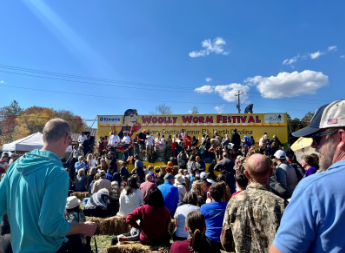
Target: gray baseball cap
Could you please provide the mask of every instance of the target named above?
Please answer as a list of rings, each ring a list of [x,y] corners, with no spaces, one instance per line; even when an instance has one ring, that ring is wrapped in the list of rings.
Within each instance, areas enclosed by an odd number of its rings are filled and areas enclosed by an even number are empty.
[[[304,128],[292,133],[293,136],[298,137],[310,137],[317,132],[322,129],[333,127],[345,127],[345,100],[338,100],[331,103],[322,106],[318,109],[316,111],[308,126]]]

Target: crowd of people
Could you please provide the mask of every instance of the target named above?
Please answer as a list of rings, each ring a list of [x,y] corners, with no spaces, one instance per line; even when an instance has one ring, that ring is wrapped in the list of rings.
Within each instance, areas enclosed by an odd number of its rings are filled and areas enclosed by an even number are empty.
[[[65,121],[58,119],[50,120],[43,129],[44,143],[43,150],[35,150],[22,156],[12,165],[6,168],[0,184],[0,212],[7,227],[7,236],[3,236],[3,247],[7,249],[10,240],[14,252],[90,252],[90,239],[96,231],[96,223],[86,221],[85,216],[108,217],[116,215],[126,217],[126,221],[132,228],[129,233],[115,235],[111,241],[112,245],[134,240],[144,245],[168,245],[173,240],[169,252],[219,252],[223,250],[230,252],[341,252],[345,250],[342,234],[345,226],[342,176],[345,171],[345,117],[342,113],[345,109],[345,101],[341,100],[321,107],[315,114],[309,126],[294,133],[295,137],[311,137],[318,154],[304,155],[299,162],[291,149],[285,150],[276,135],[270,140],[266,132],[259,141],[259,147],[255,149],[255,142],[252,137],[241,138],[235,131],[230,140],[227,135],[222,138],[215,132],[212,140],[206,135],[198,148],[204,150],[201,155],[192,152],[192,139],[198,145],[197,139],[188,137],[187,133],[177,137],[188,147],[176,153],[178,167],[174,165],[174,158],[165,166],[155,167],[151,165],[146,168],[142,160],[142,154],[155,148],[144,139],[145,130],[137,136],[139,152],[134,155],[134,169],[129,172],[125,161],[118,160],[115,146],[99,155],[74,151],[73,168],[68,169],[69,177],[59,159],[71,142],[71,128]],[[67,197],[70,191],[89,191],[89,198],[83,199],[84,209],[80,209],[80,201],[74,196]],[[213,170],[220,173],[217,177],[206,170],[207,158],[218,161]],[[114,136],[109,140],[118,140],[117,145],[127,145],[124,152],[129,152],[130,144]],[[176,229],[171,236],[168,227],[170,222],[175,222]],[[189,148],[186,138],[191,140]],[[5,156],[0,162],[7,161]]]

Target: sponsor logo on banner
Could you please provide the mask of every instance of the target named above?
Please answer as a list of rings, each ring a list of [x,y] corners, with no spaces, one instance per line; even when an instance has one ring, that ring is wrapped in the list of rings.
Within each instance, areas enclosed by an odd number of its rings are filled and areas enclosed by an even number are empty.
[[[265,114],[264,119],[265,123],[284,123],[284,114]]]
[[[122,122],[122,117],[120,116],[100,116],[99,119],[99,124],[118,124]]]

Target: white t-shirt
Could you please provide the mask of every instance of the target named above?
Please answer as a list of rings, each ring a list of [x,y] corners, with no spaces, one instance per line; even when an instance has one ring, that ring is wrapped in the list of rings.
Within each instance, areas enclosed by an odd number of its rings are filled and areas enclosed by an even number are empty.
[[[130,144],[131,140],[129,136],[124,136],[121,141],[122,142],[126,144]]]
[[[134,211],[134,210],[142,205],[144,200],[143,201],[143,196],[141,190],[139,189],[134,190],[134,192],[130,195],[126,195],[127,191],[124,189],[123,189],[120,195],[119,201],[120,207],[119,211],[117,214],[117,215],[126,216],[130,213]]]
[[[184,228],[185,226],[185,221],[186,217],[190,212],[195,211],[200,211],[200,207],[193,205],[189,204],[185,204],[178,207],[177,208],[174,217],[177,221],[176,234],[177,237],[187,238],[188,236],[188,232],[186,232]]]
[[[118,147],[118,143],[120,142],[120,139],[118,135],[114,136],[115,135],[111,135],[109,139],[109,140],[108,144],[112,146]]]
[[[154,138],[152,135],[149,135],[145,138],[147,139],[146,142],[147,140],[147,145],[150,146],[154,145],[153,144]]]
[[[86,135],[82,136],[81,135],[78,137],[78,141],[80,144],[84,144],[83,143],[87,138],[87,136]]]
[[[91,168],[96,167],[97,167],[97,164],[95,159],[91,159]]]

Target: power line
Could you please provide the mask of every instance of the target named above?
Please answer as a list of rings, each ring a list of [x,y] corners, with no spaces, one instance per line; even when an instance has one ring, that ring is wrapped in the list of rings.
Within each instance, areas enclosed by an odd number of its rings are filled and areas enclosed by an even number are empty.
[[[186,104],[209,104],[218,105],[219,103],[208,103],[190,102],[183,102],[169,101],[165,100],[163,101],[159,100],[145,99],[138,99],[140,98],[133,99],[114,97],[109,96],[93,95],[87,94],[75,93],[59,91],[55,91],[47,90],[32,88],[17,86],[10,85],[6,85],[2,84],[2,87],[5,87],[23,89],[51,93],[58,93],[62,94],[75,95],[92,97],[105,98],[109,98],[121,100],[125,100],[129,101],[130,100],[134,100],[152,102],[152,101],[164,103]],[[270,107],[262,105],[261,104],[262,107],[271,108],[277,109],[286,110],[286,108]],[[299,111],[304,111],[306,110],[290,109],[288,110]]]
[[[177,91],[157,89],[151,89],[140,87],[132,87],[117,85],[111,85],[82,81],[67,79],[56,78],[41,76],[27,74],[15,72],[4,71],[0,71],[0,72],[12,74],[22,75],[39,78],[49,79],[54,80],[65,81],[95,85],[105,86],[110,87],[121,87],[139,89],[160,91],[179,92],[182,90],[193,91],[196,89],[191,87],[191,88],[185,87],[160,85],[135,82],[116,80],[100,78],[88,77],[76,75],[67,74],[55,72],[45,71],[32,69],[13,66],[8,65],[0,64],[0,68],[2,68],[20,71],[37,73],[56,76],[63,77],[81,79],[94,80],[104,82],[116,83],[130,85],[143,85],[147,86],[160,87],[168,89],[178,89]],[[329,103],[329,101],[313,100],[308,99],[298,100],[294,99],[294,100],[281,98],[278,100],[282,101],[311,104]],[[250,92],[246,92],[246,94],[251,94],[260,95],[255,97],[256,96],[250,96],[256,98],[265,99],[258,93]]]

